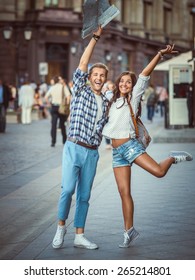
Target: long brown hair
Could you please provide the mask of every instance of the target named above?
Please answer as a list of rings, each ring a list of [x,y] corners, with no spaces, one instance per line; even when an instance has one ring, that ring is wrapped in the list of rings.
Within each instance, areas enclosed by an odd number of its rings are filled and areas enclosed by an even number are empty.
[[[109,103],[107,113],[109,113],[109,110],[113,102],[117,102],[116,101],[120,96],[119,84],[122,77],[126,75],[129,75],[131,77],[132,83],[132,90],[135,85],[137,81],[137,79],[135,73],[131,71],[125,71],[121,73],[117,78],[115,82],[115,87],[113,91],[113,96]],[[125,104],[125,100],[126,98],[128,105],[131,98],[131,95],[129,100],[129,94],[127,94],[124,98],[124,102]],[[121,106],[122,107],[124,104]]]

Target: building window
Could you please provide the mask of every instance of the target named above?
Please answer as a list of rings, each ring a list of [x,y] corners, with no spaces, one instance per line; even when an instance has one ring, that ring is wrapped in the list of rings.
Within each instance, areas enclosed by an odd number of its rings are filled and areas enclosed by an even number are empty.
[[[60,1],[56,0],[45,0],[45,6],[48,7],[58,7],[59,2],[58,4],[58,2]]]

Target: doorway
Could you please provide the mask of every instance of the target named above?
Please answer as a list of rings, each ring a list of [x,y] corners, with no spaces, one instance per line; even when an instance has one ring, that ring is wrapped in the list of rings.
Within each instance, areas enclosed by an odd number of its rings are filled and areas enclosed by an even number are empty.
[[[48,43],[46,46],[46,60],[48,63],[48,74],[46,77],[46,83],[49,84],[50,84],[50,80],[55,76],[61,76],[66,79],[68,79],[68,66],[69,68],[68,59],[69,49],[69,45],[67,44]]]

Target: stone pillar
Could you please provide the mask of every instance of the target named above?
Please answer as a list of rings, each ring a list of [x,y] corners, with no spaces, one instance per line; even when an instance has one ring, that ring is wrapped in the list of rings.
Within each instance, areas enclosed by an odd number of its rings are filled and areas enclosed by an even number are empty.
[[[124,15],[124,19],[122,20],[124,20],[124,24],[130,24],[131,18],[131,0],[124,0],[123,10],[124,9],[123,11],[122,11]],[[122,7],[121,8],[122,10]]]
[[[144,26],[143,21],[144,15],[143,17],[144,8],[143,1],[141,0],[131,0],[131,5],[130,10],[131,8],[130,15],[130,21],[131,27],[130,25],[131,30],[131,34],[134,35],[142,37],[144,36]]]
[[[115,19],[121,22],[122,22],[122,1],[118,1],[114,2],[114,5],[119,9],[120,13],[119,14]],[[111,3],[112,5],[112,0]]]
[[[181,18],[181,6],[179,2],[178,1],[174,1],[173,6],[173,11],[172,18],[173,16],[172,25],[172,33],[175,34],[180,34],[181,36],[182,32],[183,18]]]
[[[152,39],[156,40],[160,40],[160,41],[164,40],[164,13],[163,0],[159,0],[157,1],[153,1],[153,4],[152,15],[151,15],[153,19],[152,24],[152,31],[153,35]]]
[[[66,7],[65,4],[66,1],[64,0],[59,0],[59,5],[58,3],[59,8],[65,8]]]
[[[189,15],[189,11],[186,9],[187,5],[187,0],[182,0],[184,1],[174,1],[173,6],[173,13],[172,18],[173,16],[172,25],[172,38],[175,44],[177,45],[184,46],[186,45],[186,41],[189,40],[189,20],[190,16]]]
[[[131,17],[131,22],[136,24],[137,25],[141,25],[142,27],[143,23],[143,1],[141,0],[132,0],[131,3],[132,1]]]
[[[38,0],[40,1],[36,1],[36,10],[42,9],[41,10],[43,9],[45,5],[45,1],[43,0]]]
[[[73,8],[75,12],[82,12],[82,7],[83,3],[82,5],[82,0],[73,0]]]

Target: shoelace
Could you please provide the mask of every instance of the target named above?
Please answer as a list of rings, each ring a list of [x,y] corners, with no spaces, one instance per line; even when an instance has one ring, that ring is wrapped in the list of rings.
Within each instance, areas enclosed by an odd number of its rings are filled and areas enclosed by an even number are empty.
[[[84,241],[89,245],[91,245],[91,243],[84,235],[83,237]]]
[[[186,156],[184,155],[182,156],[181,154],[179,157],[178,155],[175,159],[176,163],[178,162],[185,161],[186,160]]]
[[[124,232],[124,244],[126,244],[129,240],[130,239],[128,233],[126,232]]]

